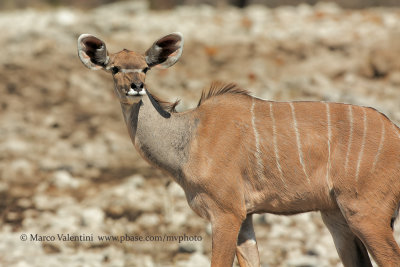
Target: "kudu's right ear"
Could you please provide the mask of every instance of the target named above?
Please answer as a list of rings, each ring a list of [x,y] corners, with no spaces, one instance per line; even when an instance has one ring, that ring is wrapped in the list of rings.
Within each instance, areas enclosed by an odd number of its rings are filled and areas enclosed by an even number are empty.
[[[81,34],[78,39],[78,54],[80,59],[84,65],[90,69],[94,70],[98,70],[103,68],[107,65],[109,58],[105,43],[101,40],[94,36],[89,34]]]

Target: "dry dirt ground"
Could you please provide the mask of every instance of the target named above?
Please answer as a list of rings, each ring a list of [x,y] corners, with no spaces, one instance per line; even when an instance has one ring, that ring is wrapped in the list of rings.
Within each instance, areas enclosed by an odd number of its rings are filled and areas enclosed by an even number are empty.
[[[186,37],[183,58],[169,70],[153,70],[148,74],[147,83],[152,92],[171,100],[182,98],[178,111],[194,107],[203,88],[213,80],[233,81],[250,90],[258,97],[274,100],[318,100],[343,102],[375,107],[400,125],[400,9],[344,10],[330,4],[269,9],[262,6],[251,6],[243,10],[228,8],[219,10],[208,7],[181,7],[171,11],[150,12],[141,1],[104,6],[90,11],[67,9],[14,11],[0,14],[0,153],[0,264],[6,266],[208,266],[210,254],[210,225],[191,211],[179,186],[143,161],[132,146],[123,122],[119,104],[113,93],[111,77],[105,73],[87,70],[79,61],[76,51],[76,40],[80,33],[92,33],[106,41],[109,50],[115,52],[125,48],[144,52],[159,36],[179,30]],[[341,266],[330,236],[317,212],[290,217],[267,215],[256,216],[255,221],[262,266]],[[185,234],[202,238],[196,242],[128,242],[98,240],[98,236],[181,236]],[[94,238],[86,241],[57,241],[60,234]],[[38,241],[45,236],[56,240]],[[395,235],[400,239],[399,226]]]

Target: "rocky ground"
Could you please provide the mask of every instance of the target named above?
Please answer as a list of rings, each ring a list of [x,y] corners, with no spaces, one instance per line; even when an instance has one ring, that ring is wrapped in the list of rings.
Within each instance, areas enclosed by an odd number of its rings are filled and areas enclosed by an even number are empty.
[[[179,186],[141,160],[131,144],[121,116],[120,107],[112,89],[112,80],[106,73],[90,71],[81,64],[76,53],[76,39],[82,33],[92,33],[106,41],[110,51],[115,52],[125,48],[144,52],[159,36],[179,30],[186,37],[183,58],[169,70],[152,70],[147,77],[147,85],[159,95],[170,100],[182,98],[178,111],[194,107],[203,88],[213,80],[234,81],[263,98],[277,100],[319,100],[343,102],[376,107],[399,125],[400,117],[400,9],[343,10],[332,4],[271,9],[261,6],[251,6],[243,10],[231,8],[215,9],[208,7],[181,7],[171,11],[150,12],[144,3],[137,1],[110,5],[87,11],[69,9],[12,11],[0,14],[0,48],[0,163],[0,264],[4,266],[208,266],[211,248],[210,225],[191,211]],[[255,226],[263,266],[341,266],[330,236],[316,212],[290,217],[267,215],[255,216]],[[98,240],[98,236],[181,236],[185,234],[202,238],[196,242],[127,242]],[[60,234],[90,238],[85,241],[57,241]],[[400,238],[398,226],[396,236]]]

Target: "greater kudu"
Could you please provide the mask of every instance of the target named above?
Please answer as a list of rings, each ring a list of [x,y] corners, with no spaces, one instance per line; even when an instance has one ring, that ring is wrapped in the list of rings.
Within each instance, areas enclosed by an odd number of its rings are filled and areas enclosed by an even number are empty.
[[[276,102],[262,100],[251,96],[245,91],[232,84],[213,83],[208,91],[204,92],[197,108],[183,112],[175,112],[175,103],[168,103],[153,96],[145,85],[146,72],[154,66],[170,67],[180,58],[183,46],[183,36],[179,33],[172,33],[156,41],[143,55],[126,50],[113,54],[108,53],[104,42],[92,35],[84,34],[78,38],[78,51],[81,61],[90,69],[102,69],[111,73],[114,80],[115,92],[121,103],[123,114],[132,142],[141,156],[154,166],[163,170],[174,178],[184,189],[189,205],[198,215],[212,222],[212,266],[231,266],[236,252],[240,266],[259,266],[260,262],[252,222],[252,213],[294,214],[311,211],[320,211],[324,222],[331,233],[341,260],[345,266],[372,266],[367,249],[380,266],[400,266],[400,250],[393,236],[391,227],[400,201],[400,130],[386,117],[372,108],[337,103],[319,102]]]

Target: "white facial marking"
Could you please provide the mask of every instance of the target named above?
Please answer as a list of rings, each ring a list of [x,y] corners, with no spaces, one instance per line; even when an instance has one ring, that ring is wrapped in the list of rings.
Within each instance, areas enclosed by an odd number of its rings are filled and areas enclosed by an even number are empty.
[[[127,93],[127,95],[132,96],[140,95],[142,96],[146,94],[146,92],[144,88],[142,88],[142,90],[138,92],[134,90],[131,88],[130,89]]]
[[[120,69],[119,71],[123,73],[139,73],[143,71],[143,69]]]
[[[139,73],[143,72],[143,69],[119,69],[118,71],[122,73]],[[109,72],[113,66],[107,66],[106,68]],[[107,55],[107,63],[109,59]]]
[[[139,93],[131,88],[130,89],[127,94],[133,96],[138,94]]]
[[[142,90],[137,94],[141,95],[145,95],[146,93],[145,89],[143,87]]]

